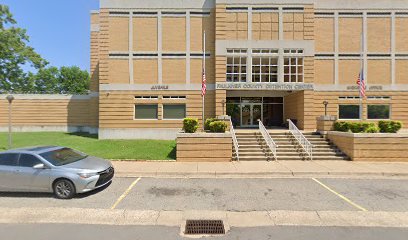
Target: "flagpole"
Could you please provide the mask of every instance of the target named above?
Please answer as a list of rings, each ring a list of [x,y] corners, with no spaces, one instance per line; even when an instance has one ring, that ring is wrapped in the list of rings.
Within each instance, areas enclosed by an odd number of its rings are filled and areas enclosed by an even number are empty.
[[[203,64],[202,62],[203,68],[203,74],[202,78],[204,76],[206,67],[206,63],[205,59],[206,53],[206,33],[204,30],[203,39]],[[204,127],[205,119],[205,94],[202,93],[202,124],[203,132],[205,129],[205,125]],[[203,82],[203,79],[202,80]]]
[[[360,81],[358,91],[359,91],[360,111],[359,110],[360,117],[360,121],[364,120],[363,119],[363,103],[362,99],[363,97],[361,93],[362,81],[364,81],[365,76],[364,75],[364,27],[362,24],[361,42],[361,46],[360,63],[361,64],[360,71]]]

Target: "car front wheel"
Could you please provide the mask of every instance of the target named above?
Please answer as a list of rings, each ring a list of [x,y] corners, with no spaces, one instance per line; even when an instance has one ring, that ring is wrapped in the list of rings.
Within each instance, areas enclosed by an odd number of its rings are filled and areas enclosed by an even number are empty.
[[[59,199],[70,199],[74,196],[76,192],[75,187],[72,182],[66,179],[62,179],[55,182],[55,183],[53,187],[55,197]]]

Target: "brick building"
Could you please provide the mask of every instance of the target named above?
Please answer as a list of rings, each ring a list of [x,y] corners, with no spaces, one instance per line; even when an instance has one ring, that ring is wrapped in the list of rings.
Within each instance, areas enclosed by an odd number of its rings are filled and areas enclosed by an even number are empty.
[[[91,94],[81,111],[89,113],[83,122],[75,118],[75,126],[87,126],[99,132],[99,138],[173,138],[182,126],[182,118],[187,117],[202,119],[201,85],[203,56],[203,32],[206,31],[206,60],[207,94],[205,98],[205,118],[229,114],[237,127],[255,127],[259,118],[267,127],[282,126],[286,119],[296,119],[299,129],[316,130],[316,118],[324,113],[323,101],[328,101],[328,114],[344,119],[375,121],[379,119],[402,120],[408,127],[408,0],[235,0],[100,0],[100,9],[91,13]],[[358,87],[355,83],[362,68],[367,86],[367,98],[363,100],[363,108],[360,115]]]

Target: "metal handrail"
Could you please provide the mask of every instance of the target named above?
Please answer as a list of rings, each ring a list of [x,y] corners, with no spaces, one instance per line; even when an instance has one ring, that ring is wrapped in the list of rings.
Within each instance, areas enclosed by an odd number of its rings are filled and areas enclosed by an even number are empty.
[[[239,146],[237,138],[235,132],[231,119],[230,120],[230,131],[232,136],[233,142],[234,147],[237,159],[238,162],[239,160]]]
[[[290,119],[288,119],[289,126],[289,130],[290,132],[298,142],[299,144],[304,150],[311,160],[313,160],[313,146],[310,142],[302,133]]]
[[[265,127],[261,120],[258,120],[259,124],[259,129],[264,139],[273,155],[275,159],[276,161],[277,159],[277,150],[278,146],[277,145],[272,138]]]

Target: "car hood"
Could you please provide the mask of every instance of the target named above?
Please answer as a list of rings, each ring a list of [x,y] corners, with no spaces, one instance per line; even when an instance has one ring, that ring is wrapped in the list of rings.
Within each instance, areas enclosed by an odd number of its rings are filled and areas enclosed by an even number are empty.
[[[110,162],[106,160],[92,156],[89,156],[79,161],[62,166],[62,167],[67,168],[78,169],[87,170],[92,172],[96,172],[103,171],[112,166]]]

